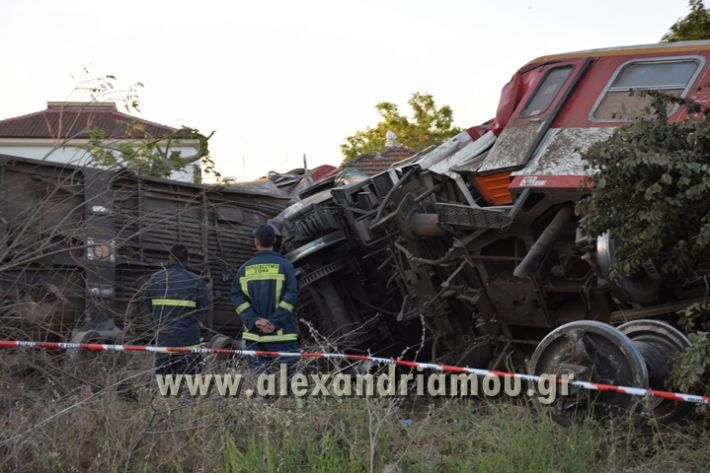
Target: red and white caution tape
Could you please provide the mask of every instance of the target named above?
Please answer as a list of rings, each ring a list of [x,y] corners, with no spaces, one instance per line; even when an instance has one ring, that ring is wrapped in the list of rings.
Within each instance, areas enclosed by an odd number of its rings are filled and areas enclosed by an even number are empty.
[[[0,340],[0,348],[24,348],[105,351],[168,353],[185,353],[227,355],[238,355],[256,357],[286,357],[340,359],[351,361],[367,361],[378,364],[392,364],[417,369],[431,370],[449,373],[466,373],[478,376],[492,376],[502,378],[509,377],[536,383],[542,381],[543,376],[482,369],[442,364],[428,363],[363,355],[336,353],[312,352],[284,352],[229,349],[173,347],[130,345],[92,344],[53,342],[21,341]],[[616,385],[576,380],[564,380],[558,377],[554,381],[587,390],[614,392],[637,396],[646,396],[672,400],[710,405],[710,396],[705,396],[671,392],[652,389]]]

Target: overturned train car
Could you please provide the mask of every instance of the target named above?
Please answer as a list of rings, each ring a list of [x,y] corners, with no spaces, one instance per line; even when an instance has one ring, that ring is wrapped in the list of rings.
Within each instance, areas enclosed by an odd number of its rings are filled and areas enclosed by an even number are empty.
[[[662,320],[704,294],[705,287],[686,286],[666,278],[651,266],[636,278],[609,280],[607,271],[614,258],[613,238],[582,235],[573,207],[584,194],[585,164],[580,154],[595,141],[603,140],[647,106],[647,101],[628,93],[635,88],[656,89],[701,100],[705,98],[699,88],[709,80],[710,42],[703,41],[585,51],[538,58],[521,68],[503,90],[495,119],[470,129],[435,148],[424,151],[359,184],[327,190],[307,197],[283,211],[284,247],[297,268],[305,301],[298,310],[311,336],[323,336],[341,348],[368,349],[458,364],[499,367],[509,358],[537,373],[565,372],[626,385],[663,387],[672,353],[688,344],[687,337]],[[677,406],[664,402],[652,406],[657,414],[671,418],[678,415]],[[611,393],[601,395],[606,404],[621,405],[630,402]],[[579,401],[558,404],[561,417]],[[684,109],[670,110],[672,120],[684,118]]]
[[[170,247],[177,242],[185,243],[191,251],[190,267],[207,281],[214,303],[203,316],[204,338],[210,340],[216,333],[237,336],[241,328],[229,299],[232,279],[240,265],[253,254],[252,228],[277,214],[286,206],[287,198],[253,187],[214,187],[143,177],[124,171],[114,172],[38,161],[0,155],[0,327],[5,337],[79,341],[128,339],[149,341],[152,332],[151,319],[144,306],[143,289],[150,274],[167,261]]]

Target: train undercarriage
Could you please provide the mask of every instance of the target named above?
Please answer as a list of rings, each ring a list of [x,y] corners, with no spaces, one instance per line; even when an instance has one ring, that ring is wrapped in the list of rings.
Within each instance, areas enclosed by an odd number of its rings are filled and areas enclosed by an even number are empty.
[[[282,249],[297,268],[302,299],[298,313],[308,338],[326,341],[332,349],[355,351],[362,350],[404,358],[413,357],[442,363],[494,369],[509,366],[535,373],[562,374],[614,384],[664,389],[673,354],[690,343],[673,325],[676,312],[704,295],[704,287],[668,281],[652,267],[635,278],[609,279],[609,267],[614,257],[613,236],[591,237],[582,233],[574,208],[584,191],[525,188],[514,189],[509,205],[490,205],[470,182],[471,163],[486,157],[486,150],[477,149],[464,137],[399,163],[387,171],[356,184],[307,195],[276,218],[284,235]],[[656,414],[671,421],[687,408],[665,401],[652,407]],[[580,409],[579,392],[574,399],[559,403],[560,419],[569,419],[571,409]],[[628,400],[612,394],[602,394],[598,405],[628,406]],[[434,172],[440,162],[446,162],[446,172]]]

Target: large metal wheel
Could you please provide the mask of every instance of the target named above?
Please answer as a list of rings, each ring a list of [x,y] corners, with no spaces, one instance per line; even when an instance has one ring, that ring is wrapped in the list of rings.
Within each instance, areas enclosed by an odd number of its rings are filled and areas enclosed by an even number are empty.
[[[665,322],[654,320],[643,319],[624,323],[617,329],[631,339],[643,357],[649,374],[649,386],[654,389],[667,390],[666,382],[672,369],[672,360],[675,354],[690,345],[689,339],[680,331]],[[684,418],[692,411],[692,405],[688,403],[658,398],[648,398],[649,406],[658,420],[665,423],[675,422]]]
[[[205,348],[216,349],[233,349],[244,350],[244,344],[243,340],[231,338],[223,335],[214,335],[207,344]]]
[[[617,241],[608,231],[597,238],[597,257],[598,263],[603,275],[610,283],[610,288],[615,295],[624,301],[643,306],[653,305],[658,302],[661,286],[661,282],[652,263],[649,262],[645,271],[640,271],[633,276],[610,278],[610,269],[615,259],[615,252]]]
[[[77,331],[73,332],[69,341],[71,343],[87,344],[98,343],[102,343],[103,341],[100,332],[93,330],[87,330],[85,331]],[[96,358],[95,354],[84,352],[80,349],[71,349],[65,350],[71,359],[78,359],[79,357],[88,358]]]
[[[530,361],[530,373],[537,375],[572,375],[575,380],[592,381],[603,383],[647,388],[649,383],[648,373],[642,356],[634,343],[625,335],[610,325],[595,321],[573,321],[555,329],[544,338],[536,348]],[[589,414],[604,417],[617,413],[636,409],[639,400],[625,394],[603,391],[578,390],[570,386],[568,396],[562,396],[559,387],[557,399],[547,406],[552,419],[561,425],[568,426],[580,421]]]
[[[217,334],[212,337],[206,345],[206,348],[213,349],[230,349],[243,350],[246,348],[243,339],[236,339],[222,335]],[[208,356],[205,361],[208,366],[212,368],[230,366],[238,362],[242,358],[238,355],[215,355],[213,354]]]

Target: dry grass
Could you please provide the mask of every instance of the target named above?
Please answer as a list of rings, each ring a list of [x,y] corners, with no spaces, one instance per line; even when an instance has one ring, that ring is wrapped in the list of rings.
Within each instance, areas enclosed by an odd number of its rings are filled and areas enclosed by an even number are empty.
[[[381,399],[311,399],[304,409],[296,409],[292,399],[283,399],[270,406],[262,400],[211,398],[160,398],[150,372],[150,357],[128,355],[104,353],[70,359],[63,353],[2,351],[0,378],[0,472],[74,471],[149,472],[160,471],[203,472],[428,472],[432,471],[561,472],[620,471],[638,472],[707,471],[710,460],[709,430],[699,424],[670,429],[645,422],[618,420],[601,423],[590,421],[574,429],[562,430],[528,406],[506,402],[450,400],[406,402]]]

